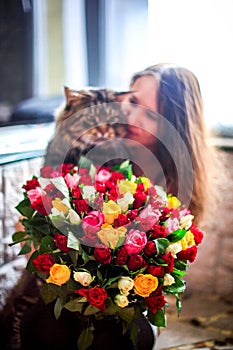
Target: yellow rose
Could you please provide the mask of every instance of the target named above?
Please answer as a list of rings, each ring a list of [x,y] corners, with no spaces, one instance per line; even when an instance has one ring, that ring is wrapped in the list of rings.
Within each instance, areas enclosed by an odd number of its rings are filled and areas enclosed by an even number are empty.
[[[186,250],[188,248],[192,246],[196,246],[193,233],[191,231],[187,231],[184,237],[179,241],[176,243],[180,243],[182,247],[182,250]]]
[[[173,196],[172,197],[168,197],[168,208],[171,209],[178,209],[176,208],[180,207],[181,203],[177,197]]]
[[[52,203],[53,207],[59,211],[59,212],[63,212],[66,216],[69,212],[69,207],[64,204],[60,198],[56,198],[56,199],[52,201]]]
[[[114,228],[103,228],[97,233],[102,243],[108,246],[112,249],[115,249],[120,238],[125,236],[127,230],[126,228],[121,226],[122,227]]]
[[[120,194],[130,193],[133,194],[136,192],[137,184],[128,180],[121,180],[117,183],[119,190]]]
[[[89,272],[81,271],[77,271],[79,272],[74,272],[73,275],[75,281],[80,283],[80,284],[84,286],[88,286],[93,280],[93,279],[90,273]]]
[[[158,285],[158,278],[150,274],[139,274],[135,277],[134,282],[134,292],[139,295],[143,297],[148,297],[151,293],[157,289]]]
[[[120,291],[121,294],[126,296],[129,295],[129,291],[134,287],[134,282],[130,277],[126,276],[121,276],[119,280],[118,281],[118,287]]]
[[[111,224],[115,221],[113,220],[116,219],[121,212],[121,207],[112,200],[111,200],[106,203],[104,201],[103,206],[103,213],[105,218],[105,222],[109,224]]]
[[[65,265],[55,264],[50,268],[50,275],[48,279],[45,281],[48,283],[52,283],[60,286],[68,281],[70,278],[71,273],[69,268]]]
[[[142,183],[143,183],[145,190],[146,190],[151,187],[152,187],[151,181],[146,177],[142,177],[140,178]]]

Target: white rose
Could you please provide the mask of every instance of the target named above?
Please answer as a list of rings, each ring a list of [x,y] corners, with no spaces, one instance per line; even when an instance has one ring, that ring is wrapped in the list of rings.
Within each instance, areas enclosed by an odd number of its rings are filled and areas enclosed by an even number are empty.
[[[95,196],[96,190],[94,186],[84,186],[82,190],[82,194],[83,198],[88,200],[89,201],[93,200]]]
[[[128,192],[124,194],[124,197],[117,200],[117,204],[121,207],[122,212],[126,212],[128,210],[128,206],[133,203],[134,199],[133,195],[130,193]]]
[[[176,242],[177,243],[171,243],[166,249],[166,253],[169,253],[170,252],[173,257],[176,258],[176,254],[179,253],[182,249],[182,245],[180,243]]]
[[[74,272],[73,275],[75,281],[80,283],[80,284],[84,286],[88,286],[93,280],[93,279],[90,273],[83,271],[77,271],[79,272]]]
[[[126,296],[121,294],[117,294],[114,299],[115,302],[118,306],[123,308],[124,307],[128,306],[129,302],[127,297]]]
[[[173,284],[175,283],[175,279],[169,274],[165,274],[164,278],[164,282],[163,284],[164,286],[168,286]]]
[[[130,290],[134,287],[134,282],[131,278],[126,276],[122,276],[118,281],[118,287],[122,295],[126,296],[128,295]]]
[[[194,218],[194,216],[190,214],[187,215],[181,218],[180,223],[181,228],[186,229],[184,230],[188,230],[191,227],[193,218]]]

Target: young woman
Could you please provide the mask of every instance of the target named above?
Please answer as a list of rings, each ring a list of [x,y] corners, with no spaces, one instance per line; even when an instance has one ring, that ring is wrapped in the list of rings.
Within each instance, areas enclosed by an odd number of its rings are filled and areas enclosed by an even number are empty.
[[[192,211],[197,221],[201,218],[204,208],[208,178],[208,173],[211,156],[211,152],[207,144],[206,131],[203,116],[203,105],[201,93],[198,81],[194,74],[187,69],[170,64],[157,64],[133,75],[130,86],[133,93],[126,101],[125,107],[128,123],[128,142],[134,151],[133,161],[135,165],[135,173],[143,173],[159,184],[165,186],[168,192],[178,196]]]

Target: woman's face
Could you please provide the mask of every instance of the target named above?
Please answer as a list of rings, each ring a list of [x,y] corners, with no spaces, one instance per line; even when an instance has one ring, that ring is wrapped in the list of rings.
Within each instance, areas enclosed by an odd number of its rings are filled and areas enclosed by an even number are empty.
[[[158,116],[156,113],[158,110],[157,101],[157,97],[158,83],[153,76],[145,76],[137,79],[131,87],[132,95],[128,96],[126,102],[125,107],[128,120],[128,133],[127,138],[141,144],[150,149],[153,149],[156,141],[156,137],[158,128]]]

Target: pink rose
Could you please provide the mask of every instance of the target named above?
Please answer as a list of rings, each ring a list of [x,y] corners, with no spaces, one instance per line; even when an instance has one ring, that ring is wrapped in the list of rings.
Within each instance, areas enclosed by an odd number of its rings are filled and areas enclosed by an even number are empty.
[[[106,181],[108,181],[111,177],[111,173],[106,169],[102,169],[96,174],[95,179],[95,181],[98,182],[106,183]]]
[[[147,242],[147,240],[146,233],[142,231],[131,229],[127,235],[127,237],[125,243],[125,248],[128,254],[136,254],[140,252],[145,246]]]
[[[153,206],[149,204],[146,208],[141,211],[139,216],[138,218],[140,222],[140,228],[146,231],[150,230],[159,220],[161,214],[159,209],[156,209],[152,207]]]
[[[84,232],[90,228],[90,229],[94,229],[95,231],[99,229],[104,222],[104,214],[98,211],[91,211],[83,218],[82,225]]]
[[[36,210],[41,214],[45,216],[49,214],[51,210],[52,207],[51,200],[47,195],[47,194],[41,187],[37,187],[34,189],[32,189],[27,192],[27,195],[30,201],[31,207],[35,210]]]
[[[79,176],[76,174],[72,175],[69,173],[67,173],[64,178],[66,183],[68,187],[68,188],[73,189],[77,188],[79,180]]]

